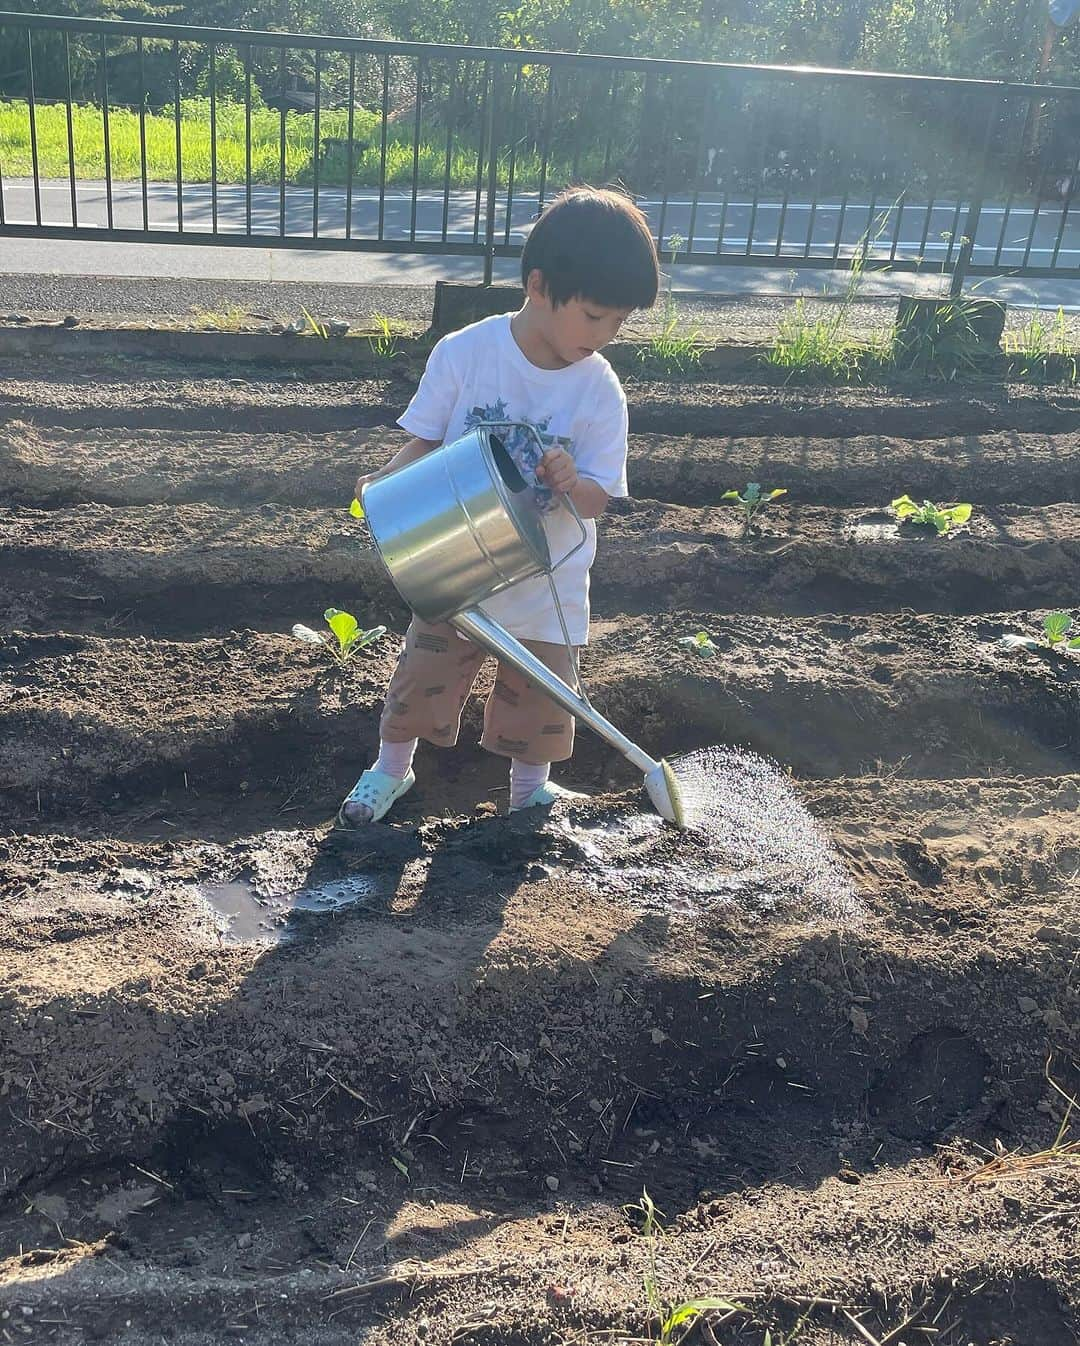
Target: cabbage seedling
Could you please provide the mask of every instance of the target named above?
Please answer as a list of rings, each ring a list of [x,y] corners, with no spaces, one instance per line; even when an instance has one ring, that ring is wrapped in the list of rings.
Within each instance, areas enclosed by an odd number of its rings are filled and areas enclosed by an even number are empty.
[[[743,537],[748,536],[754,516],[769,502],[787,493],[786,488],[762,492],[759,483],[747,483],[744,494],[740,494],[737,490],[729,490],[720,497],[722,502],[738,503],[743,512]]]
[[[1072,626],[1072,618],[1067,612],[1055,612],[1046,615],[1042,621],[1047,642],[1052,649],[1061,646],[1067,649],[1080,649],[1080,634],[1066,640],[1067,634]]]
[[[716,647],[708,632],[700,631],[693,635],[680,638],[677,643],[681,646],[693,652],[701,657],[710,658],[716,655]]]
[[[328,608],[323,615],[336,641],[336,647],[329,636],[301,624],[293,625],[292,635],[303,642],[328,648],[339,665],[345,665],[356,652],[381,638],[386,632],[386,626],[377,626],[366,630],[361,628],[353,615],[335,608]]]
[[[940,507],[927,500],[919,505],[906,494],[890,502],[891,506],[900,522],[908,522],[921,525],[932,525],[940,536],[946,534],[952,526],[966,523],[972,514],[972,505],[968,503]]]

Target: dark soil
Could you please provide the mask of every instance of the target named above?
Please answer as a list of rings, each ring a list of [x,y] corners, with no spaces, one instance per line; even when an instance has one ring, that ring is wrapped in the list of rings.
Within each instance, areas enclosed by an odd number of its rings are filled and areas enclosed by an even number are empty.
[[[759,385],[631,383],[633,499],[604,519],[585,676],[595,705],[654,754],[727,744],[778,764],[723,827],[675,833],[649,812],[636,772],[585,732],[560,778],[593,798],[545,817],[505,816],[505,764],[476,748],[481,700],[472,700],[458,749],[420,751],[417,784],[384,825],[344,839],[330,827],[339,799],[370,759],[394,638],[341,668],[288,633],[334,604],[400,633],[405,615],[348,505],[357,470],[385,456],[410,383],[282,380],[254,370],[212,380],[179,368],[116,362],[105,369],[7,369],[0,388],[0,1323],[4,1341],[281,1342],[507,1346],[661,1341],[663,1307],[707,1296],[732,1302],[692,1324],[687,1343],[844,1345],[1063,1346],[1080,1339],[1080,1165],[1061,1094],[1080,1091],[1080,652],[1005,649],[1002,634],[1040,635],[1046,609],[1075,609],[1080,586],[1080,398],[1028,389],[787,390]],[[976,506],[970,525],[942,539],[892,524],[882,508],[901,493]],[[747,539],[720,495],[750,479],[789,490]],[[222,892],[245,894],[268,915],[261,943],[238,943],[213,906]],[[320,913],[289,909],[293,894],[349,890],[363,896]],[[685,651],[678,638],[706,629],[717,648],[712,660]],[[663,1233],[642,1235],[642,1191],[662,1210]],[[737,755],[718,755],[717,776],[741,786]]]

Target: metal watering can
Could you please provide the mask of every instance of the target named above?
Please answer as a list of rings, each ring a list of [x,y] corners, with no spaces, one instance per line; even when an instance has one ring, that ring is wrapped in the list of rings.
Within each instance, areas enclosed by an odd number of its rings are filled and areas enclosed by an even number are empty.
[[[644,785],[656,810],[679,828],[685,825],[681,796],[669,763],[653,759],[593,708],[580,684],[571,688],[495,621],[481,611],[478,604],[522,580],[546,574],[567,647],[571,646],[552,574],[588,541],[585,526],[568,496],[562,499],[581,529],[581,541],[553,566],[544,528],[531,491],[496,432],[519,425],[535,436],[542,454],[544,447],[537,431],[526,422],[489,422],[363,488],[362,505],[377,551],[401,597],[418,616],[429,622],[449,621],[464,636],[512,666],[611,745],[645,775]]]

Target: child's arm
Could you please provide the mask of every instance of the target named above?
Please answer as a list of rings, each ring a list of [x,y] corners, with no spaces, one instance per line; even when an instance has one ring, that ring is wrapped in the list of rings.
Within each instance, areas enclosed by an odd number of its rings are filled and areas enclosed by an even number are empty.
[[[389,475],[422,457],[439,446],[441,441],[414,437],[406,442],[390,461],[379,469],[362,475],[356,480],[355,497],[360,500],[363,487],[368,483]]]

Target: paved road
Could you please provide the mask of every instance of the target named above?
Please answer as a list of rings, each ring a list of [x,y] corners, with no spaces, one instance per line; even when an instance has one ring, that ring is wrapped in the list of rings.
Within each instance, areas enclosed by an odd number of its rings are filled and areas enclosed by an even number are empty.
[[[288,306],[272,299],[272,286],[321,287],[375,286],[428,292],[438,278],[479,281],[483,262],[475,256],[371,253],[273,246],[280,223],[280,195],[275,187],[252,189],[252,228],[266,234],[266,246],[219,246],[178,242],[176,185],[150,184],[147,213],[152,227],[163,231],[163,241],[141,244],[0,236],[0,307],[84,311],[128,311],[77,282],[77,277],[143,278],[135,310],[164,312],[188,312],[193,302],[208,308],[237,287],[264,286],[255,304]],[[743,253],[752,219],[756,247],[775,245],[782,217],[783,256],[762,265],[679,265],[675,287],[686,295],[761,296],[817,295],[842,292],[847,273],[798,266],[808,238],[815,250],[831,248],[839,227],[846,247],[855,246],[866,227],[870,202],[848,202],[767,204],[700,202],[695,219],[695,247],[715,249],[723,214],[724,249]],[[979,294],[1003,298],[1013,305],[1080,310],[1080,218],[1055,207],[1038,211],[1030,261],[1047,265],[1057,246],[1059,264],[1078,267],[1076,279],[1028,280],[1006,277],[980,282]],[[937,206],[927,220],[925,206],[888,214],[881,238],[887,252],[896,236],[898,256],[917,256],[925,229],[928,264],[920,273],[869,273],[860,288],[866,298],[937,290],[941,281],[933,274],[948,245],[939,235],[957,230],[955,207]],[[990,260],[1001,243],[1001,263],[1021,263],[1034,216],[1031,207],[985,206],[976,249],[976,260]],[[417,194],[415,239],[440,237],[445,209],[448,238],[469,244],[474,237],[475,195],[455,192],[447,204],[440,193]],[[34,223],[39,199],[43,222],[71,224],[70,185],[65,181],[43,182],[37,199],[29,181],[6,180],[3,191],[6,220]],[[392,191],[383,200],[385,237],[406,241],[413,233],[412,193]],[[181,193],[185,229],[208,231],[212,226],[211,193],[206,185],[187,184]],[[246,229],[247,208],[244,187],[218,186],[218,228],[225,233]],[[80,224],[103,226],[108,222],[105,184],[77,183],[77,211]],[[140,184],[113,186],[113,220],[118,227],[143,227]],[[288,188],[285,203],[287,232],[312,237],[312,194],[308,189]],[[353,230],[360,237],[378,234],[379,192],[366,189],[353,191]],[[337,189],[320,194],[320,234],[344,232],[345,192]],[[665,241],[676,231],[689,236],[690,202],[678,198],[663,211]],[[510,239],[518,242],[536,210],[536,197],[515,197]],[[513,259],[496,260],[495,280],[514,281],[519,268]],[[371,311],[365,302],[347,303],[335,292],[334,311]],[[661,203],[644,201],[655,229],[660,225]],[[179,281],[189,302],[179,311],[174,291]],[[45,277],[69,277],[45,294]],[[500,238],[506,238],[505,207],[498,214]],[[869,217],[882,221],[884,207]],[[379,310],[392,313],[393,302]]]
[[[656,233],[662,228],[666,247],[674,234],[688,240],[693,222],[695,250],[716,251],[722,230],[724,252],[745,253],[751,232],[754,252],[778,251],[789,266],[808,249],[815,256],[830,255],[839,237],[842,248],[853,249],[869,230],[878,254],[890,254],[912,261],[922,253],[930,264],[944,260],[950,247],[946,235],[960,237],[966,208],[953,204],[894,206],[868,200],[809,202],[698,201],[677,198],[665,203],[648,198],[641,203]],[[482,240],[486,220],[474,192],[423,192],[386,191],[363,188],[353,192],[351,217],[354,238],[378,239],[381,213],[383,237],[397,241],[446,241],[466,245]],[[1080,266],[1080,212],[1063,213],[1060,203],[1043,207],[984,205],[974,249],[976,262],[999,260],[1003,266],[1044,265]],[[243,185],[219,185],[215,196],[208,184],[176,184],[148,183],[145,222],[152,230],[209,232],[248,233],[248,195]],[[249,232],[265,236],[345,237],[347,195],[340,187],[319,192],[317,217],[311,188],[252,186]],[[76,182],[75,218],[84,227],[140,229],[145,226],[141,183]],[[46,179],[36,190],[30,180],[8,180],[3,187],[4,220],[13,223],[71,225],[73,217],[70,182]],[[515,196],[508,221],[505,196],[495,212],[498,241],[520,243],[539,206],[535,195]]]

